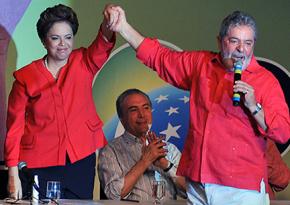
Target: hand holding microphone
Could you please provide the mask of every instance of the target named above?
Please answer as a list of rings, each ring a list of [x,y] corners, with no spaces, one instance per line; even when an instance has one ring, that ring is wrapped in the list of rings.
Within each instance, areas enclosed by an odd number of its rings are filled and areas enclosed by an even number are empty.
[[[236,90],[236,81],[240,81],[241,79],[241,77],[243,65],[242,61],[237,60],[236,62],[233,58],[223,58],[223,63],[226,69],[229,70],[233,70],[234,72],[234,90],[232,99],[234,107],[235,106],[239,106],[240,104],[241,96],[241,92]]]
[[[234,64],[234,80],[233,99],[232,97],[233,105],[235,106],[239,106],[241,101],[241,97],[243,97],[243,102],[245,106],[249,109],[256,106],[256,100],[254,92],[254,88],[246,82],[242,81],[241,82],[242,67],[243,65],[241,61],[236,61]]]

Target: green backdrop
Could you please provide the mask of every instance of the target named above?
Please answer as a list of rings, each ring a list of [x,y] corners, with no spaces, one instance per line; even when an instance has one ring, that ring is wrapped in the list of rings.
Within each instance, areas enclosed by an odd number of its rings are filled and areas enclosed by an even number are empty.
[[[243,10],[253,15],[256,19],[258,26],[258,39],[254,55],[274,60],[289,70],[290,60],[289,52],[290,44],[290,28],[289,24],[290,20],[290,0],[222,0],[218,1],[202,0],[117,0],[113,1],[99,0],[32,0],[25,14],[16,28],[9,46],[6,73],[6,92],[9,93],[13,81],[12,72],[29,63],[33,60],[42,57],[45,53],[36,33],[35,25],[41,11],[47,7],[58,3],[62,3],[72,6],[78,15],[80,23],[79,31],[76,37],[75,47],[88,46],[95,36],[100,24],[102,20],[102,10],[107,3],[114,3],[122,6],[126,12],[128,21],[144,35],[152,37],[157,37],[173,44],[184,50],[201,49],[212,50],[216,51],[217,47],[216,38],[220,23],[225,16],[234,10]],[[112,116],[114,107],[114,99],[121,91],[128,87],[138,87],[146,91],[150,90],[155,84],[162,83],[157,78],[146,70],[142,75],[144,78],[137,80],[132,76],[133,81],[126,81],[126,83],[120,83],[122,79],[117,82],[102,78],[101,73],[95,82],[96,92],[94,92],[95,102],[97,106],[102,108],[106,105],[106,109],[98,109],[100,116],[105,122]],[[290,187],[276,196],[281,199],[290,199]],[[115,49],[126,43],[119,35]],[[290,152],[283,157],[290,168]],[[153,83],[148,82],[144,87],[144,79],[155,78]],[[105,89],[105,84],[112,87],[109,94]],[[116,78],[115,74],[111,73],[112,76]]]

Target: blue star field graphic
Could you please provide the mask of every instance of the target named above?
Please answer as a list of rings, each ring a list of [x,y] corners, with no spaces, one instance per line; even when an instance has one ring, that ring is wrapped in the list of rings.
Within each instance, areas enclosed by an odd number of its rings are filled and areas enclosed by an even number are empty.
[[[153,131],[158,135],[166,136],[166,141],[173,143],[181,152],[183,148],[184,143],[189,126],[189,92],[181,90],[169,85],[164,87],[158,88],[148,93],[149,96],[152,102],[152,107],[153,123],[151,129]],[[105,134],[108,141],[112,140],[112,139],[121,135],[124,130],[116,114],[109,122],[105,124],[104,129]]]

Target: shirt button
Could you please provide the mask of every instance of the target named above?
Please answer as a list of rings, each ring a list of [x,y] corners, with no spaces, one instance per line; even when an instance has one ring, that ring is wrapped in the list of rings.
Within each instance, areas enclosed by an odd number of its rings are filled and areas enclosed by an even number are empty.
[[[231,149],[234,151],[237,149],[234,147]]]

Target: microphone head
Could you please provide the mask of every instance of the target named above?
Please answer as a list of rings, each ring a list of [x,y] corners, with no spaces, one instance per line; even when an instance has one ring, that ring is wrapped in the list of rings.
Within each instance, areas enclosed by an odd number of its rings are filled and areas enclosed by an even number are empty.
[[[28,167],[27,166],[26,162],[22,161],[18,163],[18,170],[20,170],[21,171],[24,167]]]
[[[241,73],[243,64],[242,61],[236,61],[234,64],[234,72],[237,73]]]

